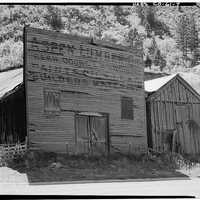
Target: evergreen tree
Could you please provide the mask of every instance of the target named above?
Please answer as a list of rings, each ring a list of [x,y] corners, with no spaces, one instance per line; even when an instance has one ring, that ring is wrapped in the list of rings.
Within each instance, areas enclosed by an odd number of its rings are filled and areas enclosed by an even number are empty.
[[[187,55],[187,38],[188,28],[187,30],[188,26],[188,18],[186,14],[181,14],[179,17],[177,24],[176,40],[177,46],[181,51],[183,55],[183,59],[186,59]]]
[[[197,60],[198,42],[198,33],[194,19],[195,18],[191,15],[183,13],[183,14],[180,15],[179,18],[177,25],[177,29],[176,38],[177,47],[181,50],[182,54],[183,63],[185,66],[187,62],[187,66],[185,67],[191,67],[195,65]]]
[[[47,13],[45,17],[47,21],[47,24],[50,25],[53,30],[60,31],[64,28],[64,24],[62,20],[60,10],[57,8],[51,5],[48,5],[47,8]]]
[[[49,30],[55,30],[67,33],[85,36],[90,36],[124,45],[130,45],[134,46],[137,41],[142,39],[147,47],[143,52],[150,53],[146,60],[153,59],[149,62],[159,66],[160,60],[165,59],[167,67],[173,68],[184,67],[183,63],[189,62],[191,66],[197,64],[199,51],[197,47],[198,39],[198,33],[200,33],[200,8],[196,6],[181,6],[181,12],[176,8],[172,6],[150,6],[146,2],[139,5],[135,3],[133,6],[103,5],[18,5],[0,5],[0,53],[1,57],[0,64],[0,68],[11,66],[19,66],[22,62],[23,54],[22,50],[23,32],[24,25]],[[155,43],[152,37],[154,31],[157,47],[153,47]],[[186,20],[182,15],[187,15]],[[178,16],[178,24],[175,23]],[[157,52],[157,54],[152,54],[152,52]],[[145,36],[148,31],[148,37]],[[146,45],[146,42],[151,45]],[[184,61],[181,65],[182,59]]]
[[[158,7],[153,5],[149,6],[151,5],[146,4],[142,4],[142,5],[139,6],[139,5],[136,6],[135,11],[140,19],[141,19],[141,26],[142,24],[145,28],[147,32],[147,36],[149,33],[150,35],[152,31],[156,34],[154,35],[159,35],[161,38],[163,34],[171,35],[170,34],[169,27],[163,22],[159,19],[157,15]]]
[[[198,37],[198,33],[196,25],[194,18],[194,16],[192,15],[190,15],[189,22],[188,33],[187,31],[188,35],[187,34],[188,48],[189,48],[191,55],[192,63],[191,67],[192,66],[196,65],[198,57],[198,44],[199,42]]]
[[[113,9],[115,17],[116,15],[116,20],[122,25],[127,26],[125,25],[130,25],[129,20],[127,18],[131,13],[131,7],[129,6],[114,6]]]

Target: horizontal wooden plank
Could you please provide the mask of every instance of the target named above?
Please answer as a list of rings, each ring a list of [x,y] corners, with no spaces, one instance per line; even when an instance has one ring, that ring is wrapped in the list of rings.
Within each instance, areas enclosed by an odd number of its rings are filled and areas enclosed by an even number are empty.
[[[143,75],[144,75],[143,69],[142,52],[141,48],[135,49],[135,54],[117,48],[98,41],[98,45],[93,45],[90,40],[74,39],[77,37],[62,35],[58,36],[53,33],[32,29],[27,29],[25,47],[26,63],[25,70],[27,102],[28,129],[30,142],[35,143],[34,147],[58,151],[65,151],[66,146],[62,143],[60,147],[57,143],[68,142],[73,146],[76,142],[76,134],[75,113],[80,112],[88,112],[107,113],[109,117],[109,127],[110,135],[130,137],[134,139],[133,143],[146,146],[145,115],[145,105]],[[134,120],[121,120],[121,96],[130,97],[133,99],[133,106]],[[73,150],[76,151],[74,147],[69,147]],[[127,141],[122,140],[125,145]],[[51,144],[55,142],[55,145]]]
[[[124,46],[111,43],[106,41],[100,40],[95,39],[90,37],[85,37],[76,35],[66,34],[46,30],[33,28],[31,27],[26,27],[25,33],[29,35],[34,33],[35,34],[40,35],[38,36],[44,35],[46,37],[50,37],[53,39],[51,40],[60,39],[62,41],[67,39],[68,40],[78,41],[84,43],[94,44],[100,46],[111,47],[115,49],[115,50],[124,51],[131,51],[133,50],[129,47]]]

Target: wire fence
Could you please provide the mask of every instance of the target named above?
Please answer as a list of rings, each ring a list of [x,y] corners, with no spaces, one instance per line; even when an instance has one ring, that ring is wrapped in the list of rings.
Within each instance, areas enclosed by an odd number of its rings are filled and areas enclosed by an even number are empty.
[[[18,157],[23,157],[26,151],[27,151],[27,147],[26,143],[22,143],[18,144],[1,144],[0,147],[0,166],[5,166],[8,160],[9,161],[10,161]]]

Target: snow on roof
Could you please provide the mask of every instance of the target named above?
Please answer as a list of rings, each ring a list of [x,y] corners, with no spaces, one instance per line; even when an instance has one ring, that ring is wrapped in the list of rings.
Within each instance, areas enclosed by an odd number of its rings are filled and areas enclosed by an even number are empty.
[[[151,80],[149,80],[144,82],[144,87],[146,92],[154,92],[156,91],[164,85],[178,74],[173,74],[171,75],[162,77]]]
[[[0,73],[0,98],[2,98],[6,93],[10,91],[23,82],[23,68],[18,68],[20,69],[11,70]]]
[[[6,93],[10,91],[23,82],[23,68],[18,68],[20,69],[10,70],[5,72],[1,72],[0,75],[0,98],[2,98]],[[148,92],[154,92],[156,91],[177,75],[177,73],[171,75],[158,78],[151,80],[145,81],[144,83],[145,91]],[[179,75],[185,80],[200,94],[200,75],[195,73],[189,72],[180,72]]]
[[[151,80],[145,81],[144,83],[145,91],[148,92],[154,92],[156,91],[164,85],[174,77],[178,74],[188,83],[189,83],[191,87],[195,90],[196,90],[196,92],[200,94],[200,74],[195,73],[191,72],[181,72],[167,76],[162,77]]]
[[[180,72],[179,75],[191,85],[200,95],[200,74],[198,74],[190,72]]]

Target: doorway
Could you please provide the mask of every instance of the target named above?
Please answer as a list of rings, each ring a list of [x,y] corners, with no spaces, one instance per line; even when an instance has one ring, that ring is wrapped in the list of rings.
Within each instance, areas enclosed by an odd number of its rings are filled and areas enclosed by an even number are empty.
[[[79,113],[75,115],[76,138],[76,145],[77,153],[81,154],[98,155],[103,155],[108,153],[109,147],[108,126],[108,116],[104,114],[94,113],[89,113],[85,112],[83,113]]]
[[[191,146],[190,139],[191,141],[190,135],[190,131],[188,127],[187,122],[189,119],[189,109],[188,105],[176,105],[176,121],[178,134],[178,138],[180,145],[180,152],[183,153],[190,153],[191,147]]]

